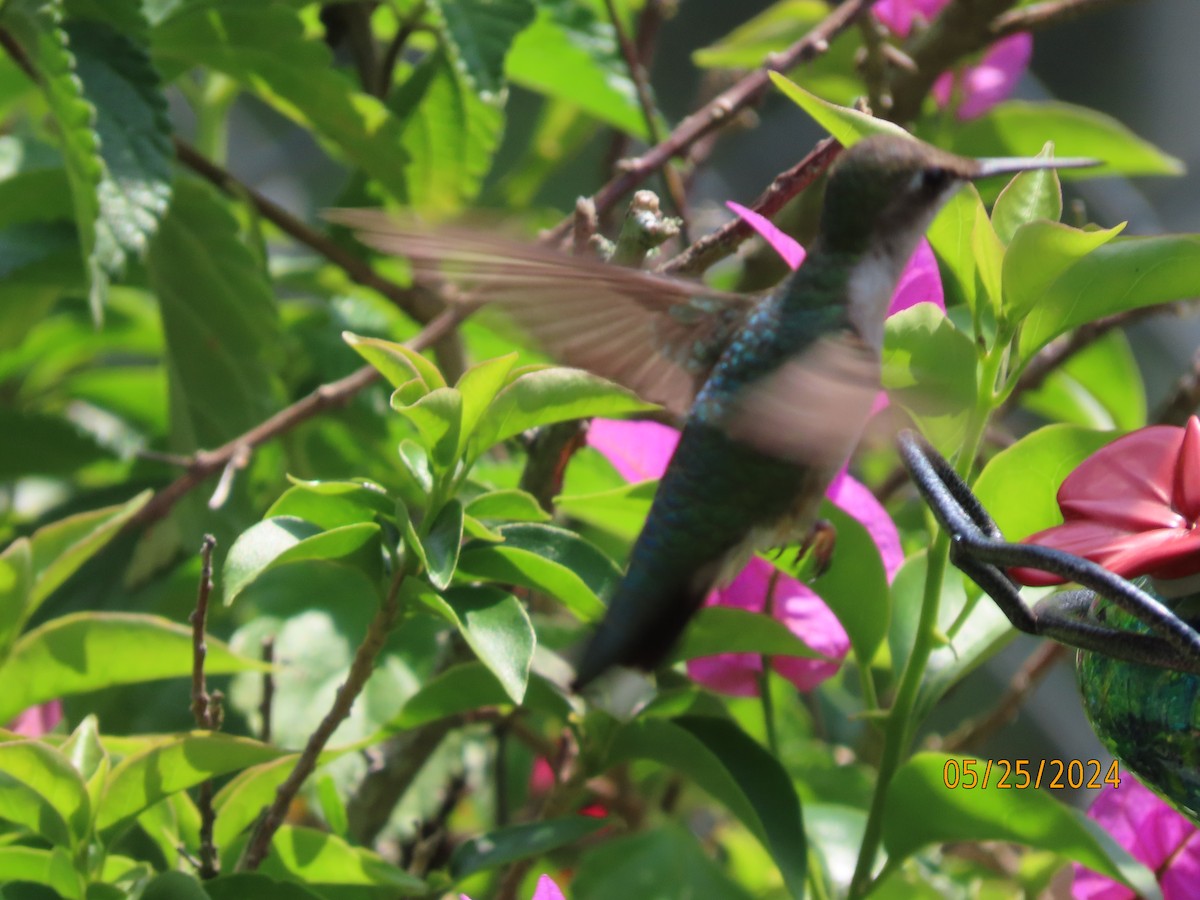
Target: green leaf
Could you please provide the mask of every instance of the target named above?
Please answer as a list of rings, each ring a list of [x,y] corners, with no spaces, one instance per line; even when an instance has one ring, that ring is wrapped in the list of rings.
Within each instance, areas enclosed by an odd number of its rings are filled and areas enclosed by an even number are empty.
[[[649,480],[594,493],[562,495],[554,499],[555,506],[560,512],[580,521],[604,530],[630,542],[640,533],[658,486],[658,480]]]
[[[30,539],[22,537],[12,542],[0,555],[0,660],[6,658],[10,647],[30,613],[32,604],[34,581],[33,554]]]
[[[1018,541],[1035,532],[1061,523],[1062,519],[1055,496],[1063,480],[1084,459],[1119,436],[1113,432],[1101,432],[1068,425],[1050,425],[1031,433],[996,455],[987,463],[974,486],[976,494],[1009,541]]]
[[[539,4],[536,20],[517,37],[506,60],[506,70],[510,81],[532,91],[573,104],[601,121],[642,140],[649,137],[644,117],[637,103],[636,89],[628,74],[628,68],[619,54],[612,26],[598,17],[593,9],[585,4],[561,3]]]
[[[278,788],[292,772],[298,759],[298,753],[287,753],[270,760],[245,767],[232,776],[219,790],[213,800],[213,807],[216,812],[213,839],[222,854],[223,859],[239,836],[256,821],[261,812],[274,798]],[[322,761],[341,755],[337,750],[322,753]]]
[[[79,242],[75,228],[67,222],[24,222],[0,227],[0,350],[19,348],[25,338],[47,315],[57,300],[65,293],[81,294],[87,289],[80,254]],[[9,187],[47,207],[53,202],[51,193],[40,183],[28,177],[19,177],[0,182],[0,210],[8,201]],[[7,453],[19,453],[16,449],[6,448]]]
[[[445,471],[452,470],[458,460],[458,451],[462,429],[462,396],[455,388],[437,388],[410,405],[398,405],[393,398],[393,407],[403,416],[410,421],[420,434],[424,445],[435,465]]]
[[[539,504],[536,498],[527,492],[519,489],[502,489],[478,495],[467,503],[465,510],[469,515],[481,520],[547,522],[552,518]]]
[[[280,340],[276,303],[263,269],[239,236],[237,223],[222,200],[205,186],[183,179],[177,182],[171,208],[152,243],[148,258],[149,281],[159,300],[166,343],[172,447],[185,452],[217,446],[262,422],[279,404],[270,360]]]
[[[976,273],[977,293],[981,291],[993,313],[999,308],[1002,295],[1002,279],[1003,265],[1006,258],[1005,247],[996,233],[991,221],[983,211],[983,206],[977,208],[978,217],[973,228],[971,248]]]
[[[384,187],[394,197],[403,199],[411,190],[401,152],[401,123],[375,98],[354,89],[349,79],[335,67],[328,48],[318,39],[306,37],[299,11],[284,4],[248,4],[238,0],[197,0],[180,5],[157,23],[152,33],[152,55],[167,81],[196,66],[223,72],[322,140]]]
[[[0,480],[11,481],[34,475],[70,477],[91,463],[113,459],[112,453],[98,445],[94,437],[63,417],[40,412],[3,408],[0,412],[0,434],[21,435],[21,440],[0,441]]]
[[[582,859],[570,886],[572,900],[610,900],[614,898],[703,898],[707,900],[749,900],[753,895],[730,877],[725,866],[717,863],[687,827],[669,820],[655,827],[609,839],[590,849]]]
[[[748,653],[820,659],[824,658],[822,654],[810,648],[785,625],[773,616],[732,607],[711,606],[700,609],[690,622],[682,640],[670,656],[672,662],[725,653]]]
[[[1117,120],[1094,110],[1056,101],[1032,102],[1011,100],[998,104],[983,116],[957,125],[952,131],[951,151],[968,156],[1033,155],[1050,140],[1059,157],[1086,157],[1103,161],[1103,167],[1071,171],[1067,177],[1082,178],[1113,175],[1178,175],[1184,171],[1182,162],[1136,136]]]
[[[278,882],[264,875],[255,873],[240,873],[219,877],[205,883],[204,889],[209,900],[241,900],[252,897],[256,900],[324,900],[324,895],[313,892],[294,882]],[[175,900],[174,894],[161,900]]]
[[[430,604],[434,610],[456,626],[477,657],[494,673],[514,703],[521,704],[525,694],[536,637],[531,623],[523,606],[512,594],[491,586],[454,587],[442,595],[422,594],[421,599]]]
[[[479,93],[444,50],[427,56],[404,81],[389,105],[402,122],[400,168],[405,181],[405,193],[397,197],[417,211],[434,214],[454,212],[478,193],[500,140],[504,122],[504,93]]]
[[[50,594],[113,539],[130,519],[150,500],[151,492],[145,491],[123,504],[76,514],[41,528],[30,537],[34,583],[32,595],[24,616],[32,614]]]
[[[129,31],[114,28],[110,18],[119,10],[142,21],[138,0],[120,0],[107,5],[105,21],[93,19],[68,22],[66,30],[86,99],[95,108],[95,131],[104,172],[97,188],[99,215],[96,224],[96,257],[110,275],[118,275],[129,257],[141,257],[168,207],[173,177],[171,162],[173,157],[166,101],[145,46]]]
[[[1061,187],[1056,169],[1042,169],[1017,173],[999,195],[993,207],[991,221],[1000,240],[1005,244],[1009,243],[1020,226],[1038,220],[1060,221],[1063,208]],[[1047,143],[1037,158],[1050,158],[1053,153],[1053,144]]]
[[[505,541],[499,544],[474,542],[465,549],[459,562],[460,577],[465,580],[479,580],[524,586],[555,596],[577,617],[586,622],[598,621],[606,609],[600,598],[611,593],[620,577],[620,569],[597,548],[573,532],[547,525],[521,523],[498,529]]]
[[[978,285],[974,252],[974,232],[978,222],[988,217],[975,186],[968,184],[954,194],[935,218],[926,235],[938,259],[948,306],[952,299],[958,298],[971,309],[975,310]]]
[[[594,416],[615,416],[625,413],[657,409],[656,405],[645,403],[630,392],[608,381],[581,370],[556,367],[529,372],[520,376],[502,390],[481,417],[472,440],[472,456],[476,457],[497,443],[531,428],[553,423]]]
[[[371,885],[384,886],[404,894],[425,894],[428,889],[422,880],[387,862],[367,849],[354,847],[339,837],[312,829],[284,824],[273,837],[270,852],[259,870],[266,875],[307,884],[330,885]]]
[[[28,707],[61,697],[117,685],[190,675],[192,666],[192,629],[159,617],[141,614],[86,612],[58,617],[23,634],[14,645],[11,655],[0,668],[0,678],[7,687],[0,695],[0,721],[7,721]],[[261,663],[233,655],[222,642],[209,638],[206,670],[213,675],[261,668]]]
[[[92,126],[96,111],[84,94],[84,85],[75,72],[75,59],[68,46],[68,38],[62,27],[61,4],[55,0],[10,0],[0,11],[0,25],[10,32],[27,53],[42,79],[42,87],[70,183],[79,242],[91,285],[90,300],[94,316],[99,317],[107,290],[108,277],[105,268],[116,260],[101,258],[97,240],[97,222],[100,216],[99,188],[105,173],[98,138]]]
[[[420,353],[409,348],[403,344],[376,338],[362,337],[347,331],[342,334],[343,340],[382,375],[395,388],[400,388],[417,378],[429,390],[447,387],[447,383],[436,365]]]
[[[374,523],[357,523],[323,531],[312,523],[289,517],[278,517],[257,523],[238,537],[226,558],[221,581],[225,589],[225,604],[230,605],[243,590],[266,571],[274,567],[303,560],[336,560],[358,553],[380,534],[380,527]]]
[[[453,0],[436,4],[445,21],[444,35],[455,58],[477,91],[494,94],[504,90],[504,62],[515,37],[533,21],[535,8],[531,0]]]
[[[1046,292],[1057,279],[1092,252],[1115,238],[1124,229],[1124,223],[1107,230],[1085,231],[1050,221],[1036,221],[1018,228],[1004,257],[1003,279],[1004,291],[1004,316],[1012,323],[1021,322],[1031,311],[1045,304]]]
[[[82,900],[86,890],[84,876],[75,870],[70,853],[63,845],[45,849],[21,846],[2,846],[0,850],[0,883],[27,882],[44,885],[68,900]]]
[[[759,67],[767,56],[791,45],[804,36],[829,14],[829,5],[823,0],[784,0],[768,7],[762,12],[732,30],[715,44],[695,51],[692,55],[693,62],[700,68],[720,68],[753,69]]]
[[[1117,329],[1112,331],[1075,353],[1050,373],[1038,388],[1022,393],[1020,399],[1022,408],[1035,412],[1051,420],[1093,429],[1131,431],[1147,425],[1146,399],[1142,376],[1125,334]]]
[[[67,758],[58,751],[39,741],[18,740],[0,743],[0,811],[3,818],[29,829],[52,843],[75,847],[85,837],[90,819],[90,799],[83,780]]]
[[[460,442],[457,454],[462,454],[466,448],[466,443],[487,408],[507,381],[518,354],[514,353],[486,361],[470,368],[464,373],[456,384],[456,388],[462,397],[462,420]]]
[[[1118,312],[1200,296],[1200,235],[1167,235],[1156,237],[1119,238],[1108,243],[1079,260],[1046,289],[1024,322],[1020,339],[1020,357],[1023,363],[1053,338],[1077,326]]]
[[[463,507],[457,499],[452,499],[440,510],[423,542],[425,553],[428,577],[435,588],[441,591],[447,587],[454,575],[462,544],[463,528]]]
[[[293,478],[293,485],[272,504],[264,515],[264,520],[287,517],[305,520],[327,530],[349,525],[373,521],[377,515],[389,516],[394,513],[394,502],[383,488],[371,482],[331,481],[298,481]]]
[[[987,760],[975,760],[979,785],[971,789],[948,787],[947,781],[958,775],[956,783],[962,785],[964,759],[933,753],[919,753],[902,766],[895,776],[888,792],[883,824],[884,842],[891,860],[898,861],[931,843],[995,840],[1020,843],[1052,851],[1128,885],[1143,894],[1157,894],[1154,875],[1120,846],[1097,824],[1086,819],[1083,814],[1058,803],[1048,791],[997,787],[1002,771],[993,766],[987,786],[981,785]],[[1031,780],[1037,773],[1036,762],[1029,773]],[[922,815],[913,815],[913,810],[922,810]]]
[[[684,717],[674,720],[648,719],[636,720],[622,727],[614,737],[606,767],[628,760],[650,759],[683,773],[724,805],[741,821],[772,855],[793,898],[803,898],[807,857],[800,803],[791,780],[778,761],[734,724],[721,718]]]
[[[919,304],[888,318],[885,328],[882,379],[883,385],[892,401],[900,404],[910,413],[931,442],[945,453],[955,448],[962,439],[967,413],[976,403],[976,351],[971,338],[954,326],[953,322],[931,304]]]
[[[883,119],[876,118],[856,110],[829,103],[800,87],[779,73],[773,71],[768,73],[775,86],[806,112],[820,125],[828,131],[845,147],[849,147],[864,137],[875,134],[909,135],[901,127]]]
[[[577,815],[568,817],[544,820],[502,828],[472,838],[456,847],[450,861],[450,872],[453,879],[461,879],[484,869],[508,865],[519,860],[544,854],[583,839],[607,825],[607,819]]]
[[[210,778],[233,772],[287,755],[285,751],[250,739],[215,733],[198,733],[190,735],[171,736],[143,751],[129,755],[113,769],[103,803],[96,816],[95,829],[105,831],[137,814],[174,793],[188,788]]]
[[[412,729],[446,717],[486,707],[509,706],[513,701],[491,670],[480,662],[471,662],[452,667],[428,682],[406,701],[400,712],[387,726],[387,730],[392,732]],[[570,705],[556,689],[538,675],[531,675],[526,696],[523,702],[525,708],[543,710],[565,720],[570,711]]]
[[[210,896],[197,878],[180,871],[167,871],[160,874],[147,884],[140,896],[140,900],[210,900]],[[257,897],[265,895],[253,894]]]

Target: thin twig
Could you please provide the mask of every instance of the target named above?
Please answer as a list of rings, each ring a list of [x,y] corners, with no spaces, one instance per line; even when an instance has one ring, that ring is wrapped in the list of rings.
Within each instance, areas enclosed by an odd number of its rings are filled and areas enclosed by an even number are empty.
[[[860,59],[856,60],[868,90],[867,96],[870,107],[876,115],[885,116],[893,103],[888,89],[887,74],[889,60],[886,51],[888,45],[886,41],[887,33],[885,28],[873,14],[868,13],[858,19],[858,27],[863,39],[863,45]]]
[[[777,176],[750,207],[768,219],[785,206],[787,202],[811,185],[828,167],[841,151],[841,145],[833,138],[821,139],[807,156],[796,165]],[[753,230],[742,218],[736,218],[715,231],[701,238],[680,254],[658,267],[659,272],[680,275],[696,274],[705,270],[719,260],[733,253],[738,244],[755,234]]]
[[[416,4],[401,24],[385,52],[384,57],[380,65],[378,78],[379,90],[378,96],[384,97],[390,88],[395,66],[409,38],[421,28],[421,20],[424,15],[427,4],[423,1]]]
[[[208,694],[205,676],[206,646],[206,624],[209,598],[212,590],[212,556],[217,542],[212,535],[204,535],[201,548],[201,570],[197,593],[196,607],[189,617],[192,629],[193,662],[191,700],[191,711],[199,728],[212,731],[219,727],[219,694]],[[215,878],[219,873],[219,859],[214,841],[215,813],[213,806],[213,784],[211,779],[207,779],[199,785],[197,806],[200,817],[198,874],[203,881]]]
[[[683,153],[700,138],[732,120],[740,110],[757,101],[768,88],[770,71],[785,71],[816,58],[826,52],[831,41],[854,22],[858,15],[875,0],[846,0],[804,37],[782,52],[769,57],[763,67],[748,74],[697,111],[680,122],[668,137],[640,157],[625,162],[621,172],[592,195],[597,211],[603,213],[655,171],[667,160]],[[572,226],[572,217],[568,217],[544,235],[546,242],[557,242],[568,234]]]
[[[946,737],[940,749],[948,753],[968,752],[980,746],[995,733],[1015,717],[1020,708],[1029,696],[1060,660],[1066,657],[1069,647],[1050,641],[1043,641],[1014,674],[1005,692],[990,712],[980,718],[968,722],[954,733]]]
[[[236,867],[236,871],[254,871],[266,857],[275,834],[283,822],[288,809],[306,780],[316,767],[321,753],[337,728],[347,717],[374,669],[376,658],[386,642],[400,611],[399,594],[406,574],[402,571],[394,575],[387,594],[356,651],[345,680],[339,688],[330,709],[310,736],[291,773],[277,789],[275,799],[259,819]]]
[[[379,379],[378,371],[369,366],[365,366],[340,380],[320,386],[307,396],[289,406],[215,450],[198,453],[182,475],[154,495],[124,526],[126,531],[138,529],[164,517],[182,497],[225,467],[230,460],[244,448],[252,449],[287,432],[320,413],[344,405],[356,392]],[[455,306],[444,311],[405,345],[411,349],[423,350],[454,329],[470,311]]]
[[[614,0],[604,0],[606,8],[617,38],[618,44],[633,83],[651,142],[655,144],[661,143],[662,137],[655,104],[651,93],[646,70],[639,55],[638,50],[626,31]],[[687,208],[683,182],[668,158],[663,163],[660,171],[665,188],[675,212],[683,219],[682,231],[684,243],[689,243],[687,224]]]
[[[1011,10],[999,16],[991,23],[990,30],[994,39],[999,39],[1020,32],[1045,29],[1109,7],[1136,1],[1137,0],[1050,0],[1047,2],[1039,3]]]

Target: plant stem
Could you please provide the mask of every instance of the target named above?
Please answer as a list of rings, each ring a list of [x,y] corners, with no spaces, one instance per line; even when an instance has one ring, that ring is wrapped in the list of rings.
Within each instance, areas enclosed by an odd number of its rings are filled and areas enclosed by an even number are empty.
[[[851,898],[864,896],[871,887],[871,872],[882,838],[883,817],[890,782],[908,751],[916,725],[914,711],[930,656],[938,643],[937,632],[942,585],[949,557],[950,535],[939,527],[927,557],[927,571],[921,610],[913,646],[902,673],[896,695],[888,716],[877,781],[849,894]],[[1008,341],[1001,336],[991,350],[985,353],[980,363],[976,403],[967,425],[967,431],[955,467],[960,476],[968,480],[988,421],[997,401],[996,383],[1005,358]]]

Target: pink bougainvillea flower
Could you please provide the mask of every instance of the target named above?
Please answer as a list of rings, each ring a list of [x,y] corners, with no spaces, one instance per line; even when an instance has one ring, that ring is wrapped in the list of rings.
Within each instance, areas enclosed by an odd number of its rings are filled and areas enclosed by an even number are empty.
[[[954,113],[960,121],[979,117],[998,103],[1012,95],[1021,76],[1028,67],[1032,57],[1033,39],[1030,33],[1018,33],[1002,39],[990,47],[977,64],[966,66],[960,73],[944,72],[931,89],[938,106],[944,108],[951,103],[957,90],[960,101]]]
[[[564,895],[561,890],[553,880],[547,875],[544,874],[540,876],[533,894],[530,900],[565,900]],[[466,894],[460,894],[460,900],[472,900]]]
[[[1161,580],[1183,579],[1200,571],[1200,420],[1193,416],[1185,427],[1153,426],[1132,432],[1091,455],[1064,480],[1056,496],[1065,522],[1026,538],[1025,542],[1061,550],[1086,558],[1127,579],[1145,574]],[[1062,579],[1037,570],[1015,569],[1012,574],[1025,585],[1061,584]]]
[[[751,209],[732,201],[727,201],[726,206],[743,220],[779,254],[793,271],[799,268],[806,255],[806,251],[800,243],[777,227],[766,217]]]
[[[27,737],[39,737],[52,731],[63,718],[61,701],[53,700],[27,709],[17,716],[8,726],[9,730]]]
[[[829,659],[788,658],[776,660],[776,669],[803,690],[810,690],[835,672],[849,648],[849,640],[839,621],[820,598],[803,583],[780,573],[765,561],[754,557],[729,585],[710,593],[706,603],[725,605],[761,612],[766,608],[769,587],[774,575],[774,591],[770,598],[773,614],[808,645]],[[595,419],[588,433],[588,443],[610,460],[626,480],[637,481],[662,477],[680,435],[671,427],[654,422]],[[880,548],[889,581],[903,562],[896,526],[867,488],[843,472],[836,477],[827,495],[863,523]],[[722,654],[688,662],[690,676],[711,688],[726,693],[745,696],[757,694],[761,658],[754,654]]]
[[[1156,873],[1164,900],[1185,900],[1196,896],[1195,887],[1200,881],[1200,834],[1191,822],[1130,776],[1123,776],[1119,788],[1106,785],[1091,806],[1087,815],[1103,827],[1136,858]],[[1077,900],[1134,900],[1134,891],[1076,863],[1072,895]]]
[[[974,119],[1011,95],[1020,77],[1028,67],[1032,54],[1032,34],[1019,33],[1000,40],[989,48],[977,64],[965,66],[958,73],[944,72],[935,83],[932,93],[939,106],[944,108],[953,102],[957,93],[958,105],[955,115],[961,120]],[[876,18],[898,37],[906,39],[917,21],[927,25],[951,0],[878,0],[872,8]]]

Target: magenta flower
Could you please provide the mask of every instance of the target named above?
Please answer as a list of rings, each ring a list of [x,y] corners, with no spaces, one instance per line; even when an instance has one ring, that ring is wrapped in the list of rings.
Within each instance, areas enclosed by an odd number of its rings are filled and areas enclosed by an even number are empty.
[[[765,609],[773,576],[772,613],[809,646],[827,656],[827,660],[796,658],[776,659],[775,669],[803,690],[811,690],[836,671],[849,648],[849,640],[841,624],[816,593],[797,580],[778,572],[766,561],[754,557],[729,585],[709,594],[707,605],[727,605],[762,613]],[[626,480],[633,482],[662,477],[680,436],[674,428],[651,421],[626,421],[594,419],[588,434],[588,443],[602,453]],[[833,481],[827,495],[862,522],[878,543],[889,581],[903,561],[896,527],[867,488],[843,472]],[[755,654],[730,654],[690,660],[687,667],[691,677],[712,689],[732,695],[747,696],[757,695],[761,658]]]
[[[1200,419],[1194,415],[1185,427],[1153,426],[1127,434],[1091,455],[1064,480],[1056,496],[1065,520],[1062,524],[1027,537],[1024,542],[1055,548],[1086,558],[1127,579],[1144,574],[1163,581],[1183,578],[1200,572]],[[1014,569],[1012,573],[1023,584],[1046,585],[1062,583],[1062,579],[1033,569]]]
[[[1196,826],[1132,777],[1124,776],[1118,789],[1107,784],[1090,807],[1088,816],[1097,822],[1136,858],[1155,872],[1164,900],[1184,900],[1195,896],[1195,885],[1200,882],[1200,842]],[[1076,900],[1133,900],[1136,894],[1130,889],[1076,863],[1072,894]]]
[[[935,82],[932,93],[939,107],[945,108],[957,99],[956,117],[961,120],[974,119],[1011,95],[1022,74],[1028,67],[1032,53],[1032,36],[1028,33],[1019,33],[1000,40],[988,49],[977,64],[965,66],[959,73],[945,72]],[[907,38],[916,22],[927,24],[948,4],[950,0],[877,0],[872,9],[878,20],[900,38]]]
[[[565,900],[564,896],[561,890],[551,878],[544,874],[540,876],[531,900]],[[460,894],[460,900],[472,900],[466,894]]]
[[[56,699],[27,709],[20,714],[9,724],[8,729],[18,734],[28,737],[39,737],[48,733],[54,729],[63,718],[61,701]]]

